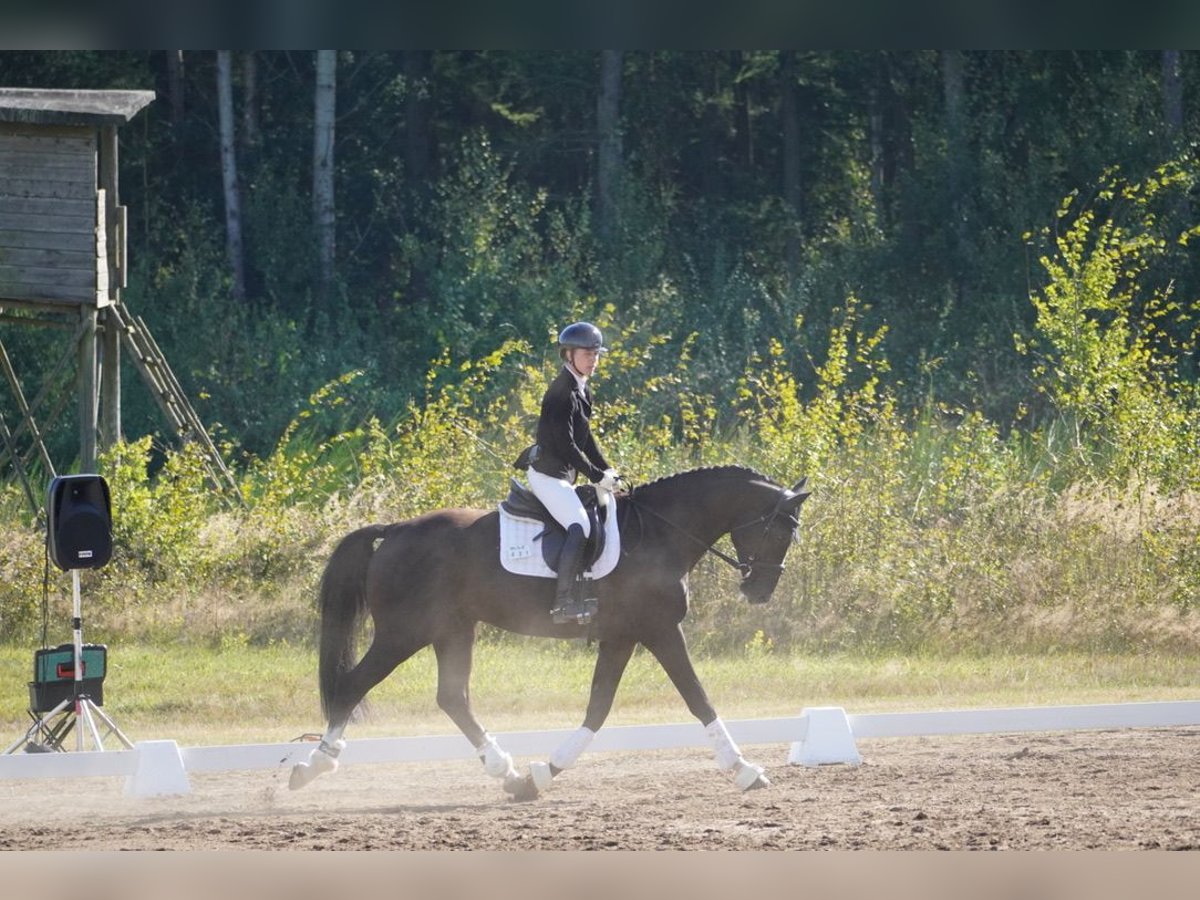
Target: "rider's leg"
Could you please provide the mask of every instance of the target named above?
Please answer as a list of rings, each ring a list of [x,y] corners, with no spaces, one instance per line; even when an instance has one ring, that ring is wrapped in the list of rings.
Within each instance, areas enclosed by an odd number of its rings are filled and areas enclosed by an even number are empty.
[[[577,582],[582,573],[584,548],[592,526],[571,482],[564,478],[557,478],[529,469],[527,474],[531,489],[551,514],[566,530],[566,536],[557,565],[558,576],[553,614],[556,621],[573,621],[585,615],[585,609],[576,591]]]
[[[577,587],[578,580],[582,572],[584,551],[587,538],[583,529],[577,522],[568,527],[565,540],[559,555],[555,603],[551,612],[556,621],[570,621],[586,614]]]
[[[572,482],[568,479],[548,476],[530,467],[527,471],[528,484],[533,492],[559,524],[565,529],[569,529],[572,524],[579,524],[586,536],[590,535],[590,522]]]

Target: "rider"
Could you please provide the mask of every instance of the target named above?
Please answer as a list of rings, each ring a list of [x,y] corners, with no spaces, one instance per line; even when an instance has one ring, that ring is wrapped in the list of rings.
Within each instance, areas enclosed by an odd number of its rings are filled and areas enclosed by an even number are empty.
[[[527,462],[527,476],[532,491],[567,532],[558,561],[556,599],[552,614],[556,622],[574,621],[586,617],[584,606],[575,589],[583,564],[583,551],[591,529],[589,519],[573,486],[578,475],[583,475],[600,489],[613,492],[621,478],[604,458],[590,430],[592,399],[587,380],[595,372],[600,354],[606,352],[599,329],[589,322],[576,322],[563,329],[558,338],[559,353],[564,363],[562,370],[549,386],[543,398],[536,434],[536,445],[518,460],[518,467]]]

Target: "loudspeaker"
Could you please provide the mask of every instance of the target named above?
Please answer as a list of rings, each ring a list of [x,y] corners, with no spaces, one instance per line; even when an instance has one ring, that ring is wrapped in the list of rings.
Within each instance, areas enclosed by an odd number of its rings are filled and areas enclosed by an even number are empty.
[[[109,489],[103,477],[94,473],[55,477],[49,484],[47,503],[47,546],[50,559],[61,569],[65,570],[103,567],[110,561],[112,548],[111,527],[111,507]]]

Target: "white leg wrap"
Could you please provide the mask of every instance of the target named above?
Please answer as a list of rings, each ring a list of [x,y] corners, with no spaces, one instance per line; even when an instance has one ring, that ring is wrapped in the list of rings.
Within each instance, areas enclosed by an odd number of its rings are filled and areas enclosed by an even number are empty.
[[[510,754],[501,749],[493,737],[486,733],[483,741],[476,749],[488,775],[495,778],[506,778],[517,774]]]
[[[345,741],[337,740],[331,745],[324,741],[310,753],[308,762],[299,763],[294,766],[289,778],[289,788],[295,790],[306,785],[320,775],[337,771],[339,764],[337,757],[345,746]]]
[[[550,764],[561,770],[570,769],[595,738],[595,732],[586,727],[581,727],[558,746],[550,756]]]
[[[553,781],[553,774],[548,763],[537,761],[530,763],[530,777],[539,792],[544,792],[549,789]]]
[[[705,728],[706,735],[713,747],[718,767],[723,771],[730,770],[742,761],[740,751],[727,730],[722,720],[718,717]]]

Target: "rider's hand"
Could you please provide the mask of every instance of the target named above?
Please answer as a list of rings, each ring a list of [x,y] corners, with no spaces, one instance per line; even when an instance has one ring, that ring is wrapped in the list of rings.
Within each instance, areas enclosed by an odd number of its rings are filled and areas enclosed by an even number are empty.
[[[597,483],[597,487],[610,493],[616,492],[621,482],[621,477],[615,469],[610,468],[605,471],[601,480]]]

